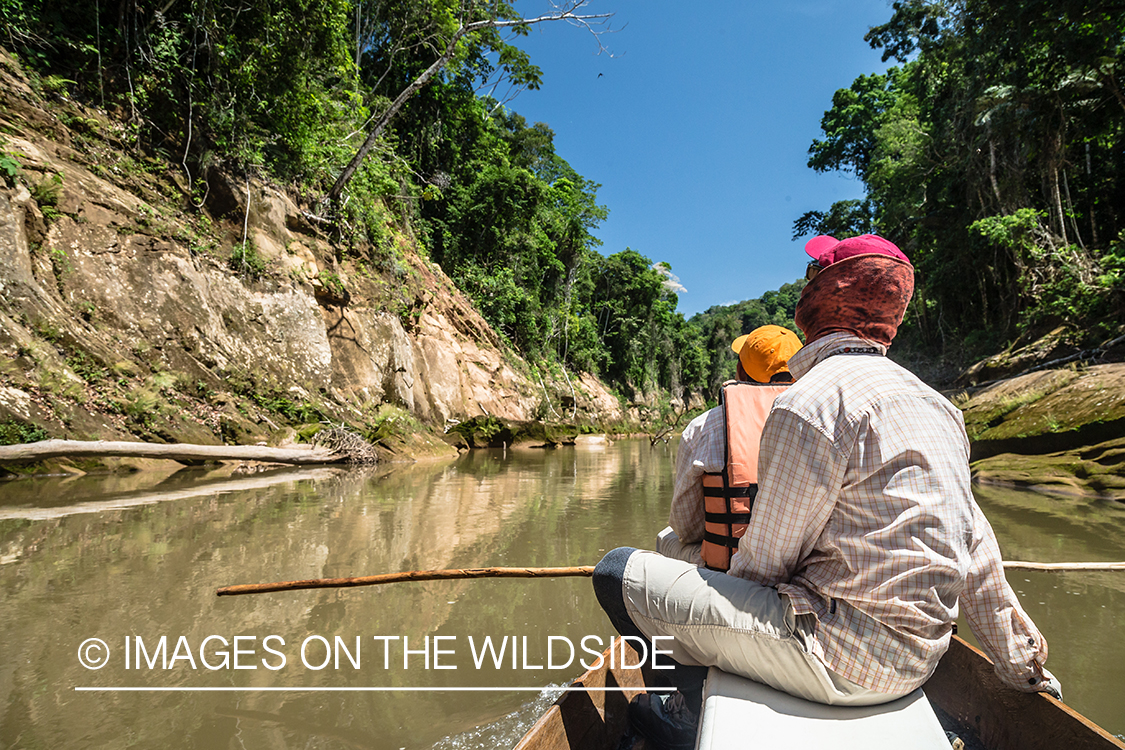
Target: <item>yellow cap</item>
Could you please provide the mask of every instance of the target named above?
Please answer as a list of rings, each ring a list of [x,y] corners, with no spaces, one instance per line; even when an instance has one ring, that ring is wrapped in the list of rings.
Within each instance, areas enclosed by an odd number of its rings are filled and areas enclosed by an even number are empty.
[[[774,375],[780,372],[789,372],[787,363],[790,357],[802,347],[802,343],[796,334],[788,329],[774,325],[765,325],[735,339],[731,346],[732,350],[739,355],[740,362],[747,375],[757,382],[768,383]]]

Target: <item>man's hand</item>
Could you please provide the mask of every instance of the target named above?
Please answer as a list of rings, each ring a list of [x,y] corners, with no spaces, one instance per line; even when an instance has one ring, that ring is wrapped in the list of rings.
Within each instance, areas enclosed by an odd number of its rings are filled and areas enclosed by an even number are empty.
[[[1041,692],[1047,693],[1061,702],[1063,699],[1061,689],[1061,684],[1057,678],[1049,671],[1044,668],[1042,669],[1043,679],[1040,685]]]

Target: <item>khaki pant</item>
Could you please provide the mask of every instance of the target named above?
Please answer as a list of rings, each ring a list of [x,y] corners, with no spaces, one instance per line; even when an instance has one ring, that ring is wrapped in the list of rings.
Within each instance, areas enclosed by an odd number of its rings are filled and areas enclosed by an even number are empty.
[[[832,705],[870,705],[889,701],[901,696],[868,690],[832,672],[812,651],[815,641],[816,617],[810,614],[796,616],[788,598],[778,593],[776,589],[640,549],[629,555],[621,588],[629,618],[645,636],[673,636],[674,642],[658,641],[660,649],[671,649],[673,659],[684,665],[716,666],[725,671],[745,677],[808,700]]]
[[[691,563],[702,567],[704,563],[701,554],[701,542],[686,544],[681,542],[675,531],[669,525],[657,535],[656,551],[663,556]]]

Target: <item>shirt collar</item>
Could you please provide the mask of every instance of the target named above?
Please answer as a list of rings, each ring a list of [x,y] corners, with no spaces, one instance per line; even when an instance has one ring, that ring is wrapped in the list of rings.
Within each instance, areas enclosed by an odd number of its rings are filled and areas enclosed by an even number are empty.
[[[806,374],[817,364],[834,355],[844,353],[860,353],[885,355],[887,347],[847,332],[835,332],[826,335],[803,347],[788,360],[788,367],[795,380]]]

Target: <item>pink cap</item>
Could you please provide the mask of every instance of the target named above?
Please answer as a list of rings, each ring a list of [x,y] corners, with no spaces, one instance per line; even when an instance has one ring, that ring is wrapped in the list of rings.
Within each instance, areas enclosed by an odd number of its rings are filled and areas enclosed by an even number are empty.
[[[909,263],[909,260],[896,245],[882,237],[870,234],[865,234],[839,241],[830,236],[822,235],[813,238],[806,243],[805,250],[821,267],[826,267],[838,261],[860,254],[877,254],[886,255],[900,259]]]

